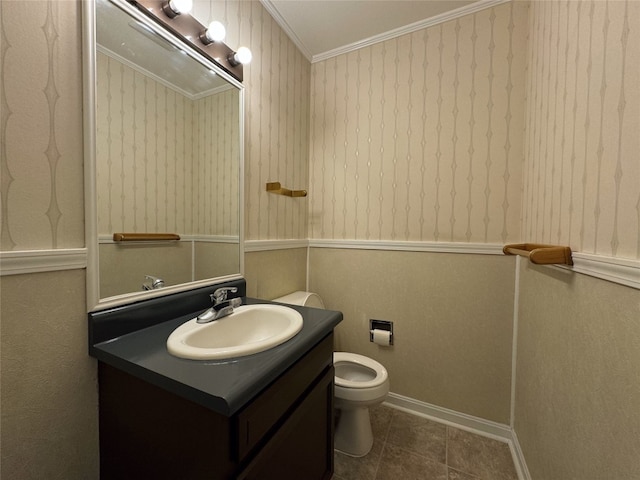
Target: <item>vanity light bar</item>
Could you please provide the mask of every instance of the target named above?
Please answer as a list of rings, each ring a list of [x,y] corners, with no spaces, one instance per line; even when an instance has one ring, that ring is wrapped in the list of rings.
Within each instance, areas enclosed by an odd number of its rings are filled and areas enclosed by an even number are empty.
[[[215,40],[208,43],[201,38],[209,40],[206,27],[188,13],[177,14],[167,0],[125,0],[143,13],[175,35],[181,40],[241,82],[243,78],[243,64],[235,59],[237,53],[223,42]]]

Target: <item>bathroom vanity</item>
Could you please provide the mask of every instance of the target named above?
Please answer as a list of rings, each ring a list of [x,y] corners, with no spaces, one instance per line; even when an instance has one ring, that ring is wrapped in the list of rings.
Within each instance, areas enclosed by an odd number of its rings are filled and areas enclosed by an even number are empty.
[[[84,39],[85,131],[87,239],[87,300],[89,308],[89,354],[98,360],[99,386],[100,468],[102,480],[292,479],[317,480],[330,479],[333,469],[333,330],[343,317],[339,312],[293,306],[303,317],[302,329],[278,346],[247,356],[216,360],[194,360],[171,355],[166,348],[169,334],[210,307],[210,295],[222,287],[236,288],[243,304],[266,303],[247,298],[242,272],[242,244],[244,88],[242,84],[242,66],[228,59],[235,51],[221,42],[202,44],[200,35],[205,27],[194,16],[169,14],[160,0],[96,0],[82,3]],[[171,232],[137,229],[186,224],[199,212],[209,211],[212,205],[225,206],[224,215],[219,208],[192,225],[187,239]],[[149,156],[136,153],[135,120],[148,118],[151,126]],[[167,197],[162,201],[140,203],[135,191],[173,192],[172,197],[201,201],[178,206]],[[108,113],[119,105],[122,139],[119,149],[102,148],[113,133]],[[159,169],[156,181],[135,174],[138,162],[156,162]],[[181,118],[206,118],[206,129],[196,122],[181,122],[180,133],[167,137],[166,126]],[[142,112],[134,106],[146,103],[147,84],[156,94],[160,108]],[[133,80],[118,84],[112,81],[111,71]],[[215,132],[225,132],[223,141],[212,141]],[[215,178],[216,182],[201,182],[202,178]]]
[[[167,338],[174,329],[208,307],[209,295],[217,285],[89,314],[90,354],[99,360],[100,467],[102,480],[151,478],[158,479],[330,479],[333,472],[333,330],[343,317],[339,312],[301,307],[292,307],[303,315],[303,329],[292,339],[267,351],[243,357],[221,360],[190,360],[171,356],[166,347]],[[246,298],[244,280],[222,285],[237,286],[245,304],[267,303]]]

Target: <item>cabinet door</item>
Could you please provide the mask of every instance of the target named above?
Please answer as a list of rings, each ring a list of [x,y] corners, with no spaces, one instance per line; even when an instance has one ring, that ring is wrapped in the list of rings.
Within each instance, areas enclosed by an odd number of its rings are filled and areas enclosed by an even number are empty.
[[[333,473],[333,417],[334,369],[332,365],[319,379],[315,386],[262,450],[238,478],[238,480],[329,480]]]
[[[99,367],[100,395],[99,413],[100,461],[100,480],[194,480],[233,479],[237,465],[231,461],[231,430],[229,419],[192,402],[100,362]]]
[[[237,434],[238,462],[247,464],[245,459],[249,458],[259,449],[266,438],[273,433],[290,413],[297,403],[306,397],[309,391],[332,363],[333,353],[333,334],[329,334],[302,358],[264,391],[250,404],[237,414],[238,436]]]

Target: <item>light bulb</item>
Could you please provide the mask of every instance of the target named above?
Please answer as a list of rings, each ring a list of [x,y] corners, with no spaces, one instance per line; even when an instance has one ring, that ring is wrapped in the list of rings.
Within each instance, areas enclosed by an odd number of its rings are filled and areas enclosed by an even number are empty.
[[[252,58],[252,54],[249,48],[245,47],[240,47],[237,51],[233,56],[234,61],[238,64],[247,64],[251,62]]]
[[[190,12],[193,6],[192,0],[169,0],[168,4],[170,8],[176,15],[183,14]]]
[[[224,40],[226,34],[226,30],[224,26],[221,22],[217,21],[212,21],[209,25],[206,31],[206,38],[211,42],[219,42]]]

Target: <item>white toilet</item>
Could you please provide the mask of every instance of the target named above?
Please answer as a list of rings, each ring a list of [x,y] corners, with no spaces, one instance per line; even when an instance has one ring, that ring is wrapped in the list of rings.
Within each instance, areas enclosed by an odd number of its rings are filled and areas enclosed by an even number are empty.
[[[373,439],[369,414],[369,408],[383,402],[389,391],[389,380],[387,370],[378,362],[368,357],[354,353],[342,352],[335,352],[333,357],[335,373],[334,405],[337,411],[337,423],[335,429],[335,449],[350,456],[359,457],[366,455],[372,449]],[[278,302],[318,308],[324,308],[324,304],[318,295],[310,292],[299,291],[273,300]]]
[[[348,455],[359,457],[366,455],[372,449],[373,439],[369,414],[369,407],[380,404],[385,399],[389,391],[389,380],[387,370],[378,362],[368,357],[353,353],[343,352],[334,352],[335,384],[334,401],[339,415],[335,432],[335,449]]]

